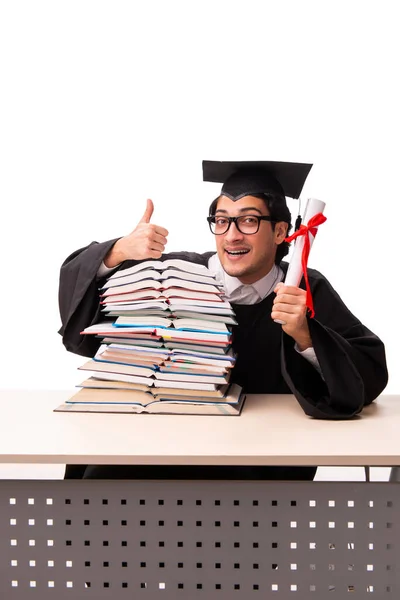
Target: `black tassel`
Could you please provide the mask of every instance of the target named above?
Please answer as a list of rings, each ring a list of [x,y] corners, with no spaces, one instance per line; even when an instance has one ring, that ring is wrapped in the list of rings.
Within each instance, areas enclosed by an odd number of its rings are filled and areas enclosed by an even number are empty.
[[[299,229],[302,222],[302,220],[301,215],[298,215],[297,219],[296,217],[295,227],[295,231],[299,231],[297,230]]]

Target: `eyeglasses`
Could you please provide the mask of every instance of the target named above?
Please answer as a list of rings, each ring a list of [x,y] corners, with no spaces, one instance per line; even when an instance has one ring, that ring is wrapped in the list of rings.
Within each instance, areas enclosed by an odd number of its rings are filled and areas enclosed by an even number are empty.
[[[270,216],[247,215],[243,215],[236,217],[231,217],[219,215],[214,215],[207,217],[211,232],[215,235],[221,235],[226,233],[229,229],[232,223],[235,223],[236,227],[241,234],[250,235],[255,234],[258,232],[261,220],[275,222]]]

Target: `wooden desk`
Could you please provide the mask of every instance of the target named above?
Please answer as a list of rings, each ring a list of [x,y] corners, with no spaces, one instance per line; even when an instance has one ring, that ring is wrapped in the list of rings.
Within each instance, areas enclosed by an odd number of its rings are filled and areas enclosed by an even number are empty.
[[[0,481],[0,598],[6,600],[86,598],[189,600],[289,598],[296,600],[334,598],[399,599],[400,488],[397,483],[225,481],[28,481]],[[306,417],[292,396],[250,396],[240,418],[137,415],[68,414],[51,412],[72,392],[4,392],[0,394],[3,410],[0,422],[0,461],[7,463],[95,463],[135,464],[396,465],[400,463],[400,397],[383,396],[357,419],[340,422],[316,421]]]
[[[361,416],[349,421],[325,421],[308,418],[292,395],[248,395],[241,417],[175,416],[164,415],[56,413],[52,410],[72,395],[71,391],[62,392],[38,391],[33,392],[1,391],[0,396],[4,416],[0,420],[0,463],[134,464],[192,464],[255,465],[386,466],[399,465],[400,396],[381,396],[378,401],[365,409]]]

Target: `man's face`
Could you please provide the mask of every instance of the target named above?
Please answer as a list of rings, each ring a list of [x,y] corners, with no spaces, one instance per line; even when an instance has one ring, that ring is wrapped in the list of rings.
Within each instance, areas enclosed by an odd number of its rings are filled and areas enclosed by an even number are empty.
[[[258,232],[251,235],[241,234],[233,222],[226,234],[215,236],[218,256],[223,268],[227,274],[238,278],[243,284],[250,284],[256,282],[268,273],[274,265],[277,246],[285,240],[288,225],[284,222],[278,222],[273,230],[271,222],[261,220]],[[233,201],[222,195],[218,201],[215,215],[234,217],[245,215],[270,215],[265,203],[262,199],[252,196],[246,196],[237,201]]]

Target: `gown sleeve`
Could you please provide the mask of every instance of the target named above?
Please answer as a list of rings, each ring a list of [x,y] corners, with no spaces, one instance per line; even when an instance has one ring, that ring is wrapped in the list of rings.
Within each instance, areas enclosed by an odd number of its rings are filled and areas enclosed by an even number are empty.
[[[100,320],[99,288],[103,285],[105,279],[97,279],[97,272],[104,258],[118,239],[116,239],[101,243],[93,242],[87,246],[76,251],[65,260],[61,267],[59,285],[59,308],[62,325],[59,332],[62,336],[63,342],[67,350],[84,356],[94,356],[100,344],[94,336],[87,336],[79,334],[84,328]]]
[[[283,332],[283,338],[281,356],[282,372],[287,384],[308,416],[323,419],[347,419],[356,415],[379,395],[387,385],[388,377],[384,345],[380,339],[366,327],[352,314],[326,279],[316,271],[309,270],[315,311],[315,317],[307,319],[313,345],[322,373],[322,379],[318,373],[294,348],[294,340]]]

